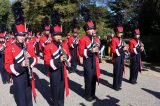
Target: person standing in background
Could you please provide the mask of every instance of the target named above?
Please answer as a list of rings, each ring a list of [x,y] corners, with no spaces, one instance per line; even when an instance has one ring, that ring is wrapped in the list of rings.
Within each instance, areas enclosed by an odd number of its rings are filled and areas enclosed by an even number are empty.
[[[144,46],[140,39],[140,31],[138,28],[134,30],[134,35],[132,39],[131,39],[129,43],[130,57],[130,75],[129,82],[133,84],[136,84],[137,82],[138,72],[140,71],[141,73],[141,66],[142,66],[141,62],[142,64],[141,59],[141,52],[144,51]]]
[[[108,37],[108,53],[109,59],[110,61],[113,56],[112,52],[111,51],[111,44],[112,38],[116,35],[113,33],[109,36]]]
[[[7,38],[6,34],[5,27],[6,26],[0,25],[0,72],[3,84],[9,83],[10,81],[10,77],[9,73],[7,73],[4,67],[4,61],[5,63],[4,59],[4,56],[5,50],[7,46],[7,41],[6,36]]]
[[[113,89],[115,89],[117,91],[121,89],[122,84],[122,80],[124,68],[124,60],[125,58],[124,49],[126,49],[124,45],[122,37],[123,35],[123,28],[122,26],[118,26],[117,29],[117,36],[113,37],[111,43],[111,50],[113,54],[113,59],[112,57],[113,63]]]
[[[108,47],[108,42],[107,35],[105,35],[104,34],[103,39],[100,40],[101,44],[101,48],[99,53],[100,55],[100,62],[102,62],[102,58],[104,58],[106,56],[107,50],[106,48]]]
[[[78,47],[79,39],[78,34],[77,21],[75,18],[73,21],[73,35],[69,37],[69,43],[68,41],[69,48],[71,55],[72,59],[71,60],[71,72],[74,72],[72,73],[76,72],[77,68],[77,65],[79,61]]]

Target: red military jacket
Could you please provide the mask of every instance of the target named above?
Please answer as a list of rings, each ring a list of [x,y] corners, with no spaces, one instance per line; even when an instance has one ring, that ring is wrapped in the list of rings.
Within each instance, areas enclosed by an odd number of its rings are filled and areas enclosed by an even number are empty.
[[[139,40],[135,40],[137,39],[132,38],[129,43],[129,50],[131,54],[132,57],[134,54],[138,54],[138,50],[136,49],[140,49],[141,45],[140,43],[142,42]]]
[[[39,37],[39,48],[41,52],[42,50],[42,43],[43,35]]]
[[[85,57],[83,58],[88,58],[87,51],[91,48],[92,42],[88,36],[82,36],[84,37],[80,38],[79,43],[79,52],[80,56]],[[93,38],[95,39],[96,43],[100,43],[99,38],[97,37]]]
[[[7,47],[14,43],[15,40],[12,38],[8,38],[8,39],[5,44],[6,46]]]
[[[36,41],[34,39],[30,39],[30,41],[29,39],[26,43],[28,47],[29,45],[30,49],[34,50],[34,54],[35,52],[35,45]]]
[[[50,34],[47,39],[47,36],[44,35],[40,37],[40,42],[39,40],[40,44],[39,42],[40,50],[44,50],[43,49],[47,43],[48,41],[48,39],[52,39]]]
[[[79,41],[79,50],[78,48],[79,52],[79,55],[84,58],[89,58],[88,53],[91,48],[92,48],[92,45],[93,41],[88,37],[90,36],[85,35],[87,36],[83,36]],[[100,75],[99,61],[98,56],[97,54],[96,56],[96,71],[97,79],[99,79]],[[95,43],[100,43],[99,38],[98,37],[94,37],[94,40],[97,42]]]
[[[35,50],[36,38],[30,38],[32,39],[27,39],[26,44],[29,44],[31,46],[33,46],[31,47]]]
[[[68,40],[68,44],[69,48],[75,49],[74,48],[76,47],[74,46],[78,47],[79,39],[77,35],[77,37],[73,37],[75,36],[73,35],[69,37]],[[77,53],[76,56],[77,54],[78,63],[81,64],[80,61],[78,49],[77,48]],[[75,43],[75,44],[74,45],[74,43]]]
[[[35,43],[37,39],[37,38],[35,35],[32,39]]]
[[[70,36],[68,39],[68,37],[64,39],[63,42],[64,43],[68,45],[69,44],[69,40]]]
[[[37,37],[35,35],[31,40],[33,43],[34,48],[37,42]]]
[[[74,35],[73,35],[71,36],[70,36],[68,40],[68,44],[70,48],[74,48],[73,42],[75,42],[76,45],[77,43],[78,45],[79,39],[78,37],[74,37]],[[77,42],[74,41],[76,40]]]
[[[21,74],[20,71],[22,69],[21,64],[24,59],[25,59],[24,56],[24,50],[19,46],[20,45],[16,42],[12,44],[6,48],[5,53],[5,68],[8,73],[13,74],[16,76],[19,76]],[[33,47],[32,48],[31,44],[27,44],[27,51],[31,56],[32,60],[31,67],[33,67],[37,62],[37,56],[35,54]]]
[[[141,50],[141,48],[140,50],[141,44],[142,42],[139,40],[135,40],[137,39],[132,38],[129,43],[129,47],[130,55],[131,57],[135,55],[140,54]],[[141,56],[139,62],[140,60],[140,71],[141,73],[142,65]],[[137,61],[138,61],[138,60],[137,59]]]
[[[44,49],[44,59],[47,65],[49,65],[53,70],[54,71],[58,69],[59,64],[58,64],[60,60],[60,57],[62,54],[60,47],[61,46],[58,47],[55,42],[54,40],[52,43],[46,45]],[[68,81],[67,72],[65,64],[64,65],[64,79],[66,92],[66,96],[68,96],[69,92],[68,85]],[[65,43],[61,43],[62,46],[63,44],[63,48],[67,55],[68,55],[68,61],[67,59],[68,63],[71,59],[70,53],[68,47]]]
[[[116,56],[120,56],[121,55],[120,52],[120,48],[121,50],[124,46],[122,39],[120,39],[117,37],[113,37],[111,43],[111,50],[113,54],[113,60]]]

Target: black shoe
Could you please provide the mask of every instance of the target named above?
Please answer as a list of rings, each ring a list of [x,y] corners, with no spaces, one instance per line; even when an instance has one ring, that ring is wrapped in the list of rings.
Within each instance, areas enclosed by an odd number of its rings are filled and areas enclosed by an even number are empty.
[[[98,98],[94,95],[95,96],[92,96],[94,100]]]
[[[113,87],[114,90],[119,91],[121,90],[121,88]]]
[[[4,80],[3,84],[7,84],[6,80],[5,82]]]
[[[94,100],[94,98],[92,97],[86,97],[85,99],[90,102]]]
[[[132,84],[137,84],[137,82],[135,81],[128,81]]]
[[[122,89],[120,88],[115,88],[116,91],[120,91]]]
[[[137,84],[137,82],[132,82],[132,84]]]

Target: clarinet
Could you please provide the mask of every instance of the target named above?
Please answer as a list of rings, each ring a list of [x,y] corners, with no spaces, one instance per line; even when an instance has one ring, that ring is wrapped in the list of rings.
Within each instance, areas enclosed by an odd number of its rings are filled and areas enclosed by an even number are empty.
[[[29,82],[30,86],[33,87],[32,84],[32,80],[34,80],[32,76],[32,70],[29,64],[27,67],[28,68]],[[23,50],[24,54],[25,61],[29,62],[29,58],[27,56],[27,46],[24,44]],[[34,100],[36,104],[36,98],[33,93]],[[35,93],[36,93],[36,92],[35,91]]]
[[[147,58],[146,49],[145,51],[144,45],[140,40],[139,43],[140,41],[140,46],[144,48],[143,52],[145,57],[146,58]]]
[[[73,44],[77,44],[78,40],[78,37],[76,37],[76,38],[73,42],[72,44],[75,45]]]
[[[65,56],[65,58],[67,58],[67,53],[64,51],[63,46],[64,45],[60,44],[60,51],[63,53],[61,54]],[[66,59],[65,63],[67,67],[70,67],[70,65],[68,61]],[[60,39],[57,41],[61,42]]]
[[[92,45],[91,43],[92,46],[90,50],[91,50],[96,47],[100,47],[99,46],[96,42],[93,35],[92,36]]]
[[[92,38],[91,49],[90,49],[92,52],[93,48],[98,47],[99,49],[99,46],[96,42],[94,38],[94,36],[95,38],[94,33],[92,33]],[[98,49],[96,52],[93,52],[93,56],[95,59],[95,56],[98,56],[99,58],[98,51],[99,53]],[[94,63],[94,59],[92,57],[92,69],[95,64]]]
[[[25,62],[26,60],[29,64],[29,59],[27,56],[27,46],[24,44],[23,50],[24,52]],[[27,67],[28,69],[29,79],[31,82],[33,78],[32,77],[32,70],[30,66],[31,65],[28,65]]]

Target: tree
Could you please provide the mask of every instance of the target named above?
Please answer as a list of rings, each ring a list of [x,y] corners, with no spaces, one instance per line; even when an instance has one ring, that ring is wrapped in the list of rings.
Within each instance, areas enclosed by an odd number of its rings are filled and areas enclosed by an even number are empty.
[[[109,13],[107,12],[105,7],[96,7],[96,0],[16,0],[12,1],[12,4],[17,1],[21,1],[23,6],[23,10],[25,15],[25,20],[28,25],[29,26],[30,26],[32,30],[36,30],[37,28],[41,26],[42,22],[41,22],[44,17],[46,16],[50,17],[52,10],[56,9],[60,12],[61,16],[61,21],[63,25],[63,29],[64,35],[71,30],[71,25],[73,18],[79,19],[78,20],[79,32],[80,36],[85,34],[85,33],[82,27],[84,24],[83,20],[80,19],[80,4],[85,4],[90,10],[92,14],[92,20],[96,22],[97,30],[99,36],[101,36],[107,33],[111,28],[108,28],[109,24],[109,22],[107,19]],[[14,24],[14,20],[13,15],[11,8],[11,4],[10,4],[9,0],[0,0],[0,9],[0,17],[2,20],[2,16],[5,17],[1,22],[4,23],[6,23],[8,31],[9,30],[11,30],[11,25]]]
[[[37,26],[41,25],[41,22],[43,18],[47,15],[49,15],[43,10],[47,9],[45,7],[47,6],[50,1],[51,0],[27,0],[23,2],[23,4],[24,10],[23,8],[25,15],[26,23],[32,26],[32,28],[36,28]]]
[[[160,1],[156,0],[144,0],[142,3],[142,5],[140,13],[141,18],[140,25],[142,29],[142,32],[146,35],[151,35],[149,34],[155,35],[159,35],[160,33],[160,19],[159,21],[160,17],[160,6],[159,8],[160,4]]]
[[[125,30],[125,35],[131,35],[131,31],[137,26],[138,26],[139,18],[139,13],[141,4],[140,4],[138,0],[116,0],[114,1],[110,1],[108,4],[109,7],[111,11],[110,18],[111,21],[115,23],[111,24],[113,25],[111,26],[115,28],[117,25],[117,21],[115,20],[118,20],[118,15],[122,17],[121,18],[120,20],[122,21],[122,24]],[[134,23],[132,22],[133,20],[134,22]],[[136,26],[135,24],[136,22]]]
[[[1,6],[0,11],[0,25],[3,25],[1,26],[5,25],[6,26],[6,30],[10,30],[11,29],[10,26],[12,22],[13,24],[13,15],[11,13],[10,3],[9,0],[0,0],[0,8]]]

